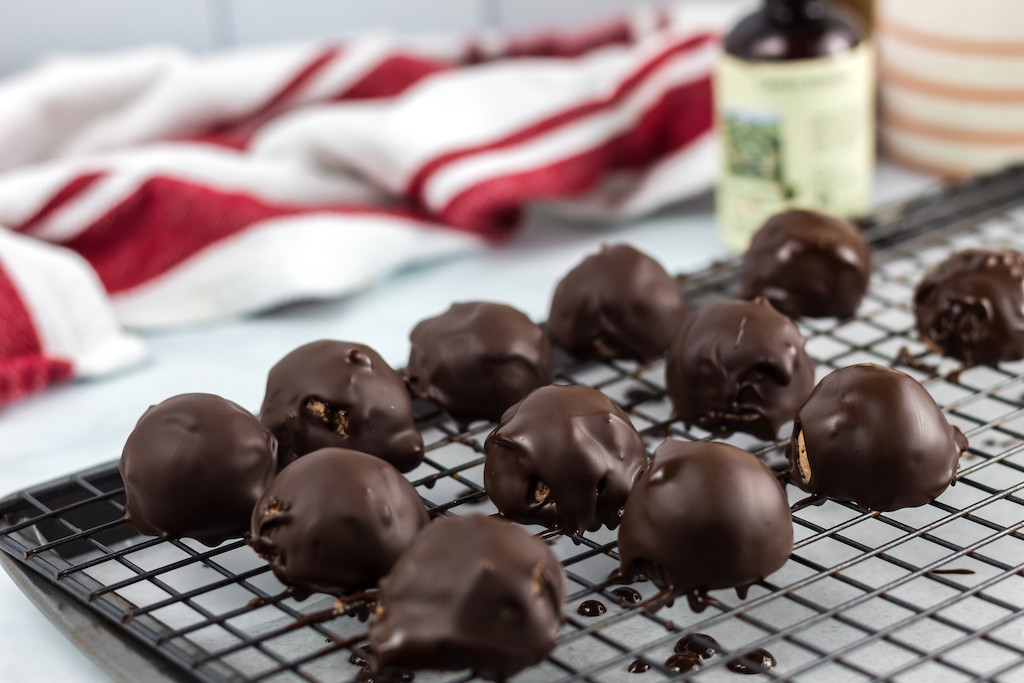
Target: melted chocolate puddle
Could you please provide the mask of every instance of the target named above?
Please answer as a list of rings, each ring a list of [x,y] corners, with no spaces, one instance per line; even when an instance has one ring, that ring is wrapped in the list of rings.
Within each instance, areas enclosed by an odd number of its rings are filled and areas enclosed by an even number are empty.
[[[642,597],[640,593],[634,589],[629,587],[621,587],[611,590],[611,594],[615,596],[620,607],[627,607],[638,604],[642,601]]]
[[[777,663],[776,659],[771,653],[764,649],[757,649],[752,651],[745,653],[729,661],[726,666],[731,671],[736,673],[749,675],[763,673],[775,667]]]
[[[597,617],[607,613],[607,608],[603,603],[597,600],[587,600],[580,604],[577,609],[578,614],[585,617]]]
[[[646,662],[639,659],[637,659],[632,662],[628,665],[627,672],[635,674],[644,673],[650,669],[650,665]]]
[[[703,659],[707,659],[714,656],[720,651],[721,647],[717,640],[709,635],[701,633],[693,633],[682,637],[678,640],[673,649],[677,653],[690,652],[696,654]]]
[[[703,659],[695,653],[687,651],[671,655],[665,662],[665,666],[674,673],[682,673],[694,671],[700,668],[703,664]]]

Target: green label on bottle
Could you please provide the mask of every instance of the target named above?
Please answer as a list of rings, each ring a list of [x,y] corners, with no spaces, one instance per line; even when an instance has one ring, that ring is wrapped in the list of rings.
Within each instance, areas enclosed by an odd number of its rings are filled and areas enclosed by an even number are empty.
[[[716,125],[722,144],[722,164],[717,191],[717,218],[725,243],[737,252],[745,249],[753,232],[770,216],[791,207],[816,209],[843,217],[864,213],[869,207],[874,164],[874,62],[872,45],[863,43],[850,52],[838,56],[809,60],[773,62],[747,62],[725,54],[718,64],[715,77]]]

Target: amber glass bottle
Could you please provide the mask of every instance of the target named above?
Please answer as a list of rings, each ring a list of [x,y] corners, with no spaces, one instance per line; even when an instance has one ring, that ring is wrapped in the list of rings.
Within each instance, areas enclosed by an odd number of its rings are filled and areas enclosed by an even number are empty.
[[[751,234],[767,217],[793,205],[845,216],[859,215],[868,209],[874,164],[874,64],[872,48],[854,19],[831,8],[825,0],[765,0],[761,8],[741,21],[727,37],[715,78],[716,120],[722,144],[722,164],[717,193],[717,214],[724,241],[737,252],[745,248]]]

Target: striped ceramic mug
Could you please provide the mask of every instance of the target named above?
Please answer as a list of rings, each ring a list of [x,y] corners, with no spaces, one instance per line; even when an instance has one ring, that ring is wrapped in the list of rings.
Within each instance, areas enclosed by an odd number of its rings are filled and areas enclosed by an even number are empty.
[[[876,10],[876,33],[878,42],[881,97],[881,130],[883,149],[888,156],[916,168],[946,176],[959,177],[1024,159],[1024,0],[879,0]]]

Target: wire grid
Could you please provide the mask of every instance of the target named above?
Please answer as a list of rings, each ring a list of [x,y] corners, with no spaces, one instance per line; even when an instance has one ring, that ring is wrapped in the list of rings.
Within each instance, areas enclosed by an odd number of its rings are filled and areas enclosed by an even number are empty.
[[[698,677],[702,680],[736,680],[724,665],[731,657],[754,648],[769,648],[779,664],[763,676],[791,680],[1024,680],[1024,496],[1024,362],[965,370],[954,381],[901,367],[921,381],[971,441],[954,485],[930,505],[887,513],[866,513],[852,503],[810,504],[800,490],[787,484],[797,539],[791,559],[782,569],[753,586],[746,601],[722,590],[711,593],[720,603],[697,615],[682,600],[653,614],[619,602],[607,577],[618,565],[615,531],[603,530],[576,536],[540,527],[527,527],[550,543],[569,576],[568,620],[549,660],[516,676],[517,680],[563,683]],[[77,602],[200,681],[354,680],[360,670],[348,660],[366,626],[353,617],[299,626],[298,619],[332,604],[324,595],[297,603],[241,539],[211,549],[190,540],[172,541],[142,536],[122,521],[124,490],[114,463],[15,494],[0,503],[0,547],[73,597]],[[860,362],[891,363],[902,347],[944,372],[956,366],[930,354],[914,335],[910,296],[923,271],[955,250],[978,245],[1024,249],[1024,167],[957,187],[877,218],[866,228],[875,248],[876,274],[856,320],[814,320],[801,324],[819,378],[833,369]],[[432,514],[495,513],[482,488],[483,441],[493,425],[479,422],[464,429],[422,400],[415,407],[428,454],[423,464],[409,475]],[[707,439],[709,434],[671,420],[661,362],[643,367],[620,361],[577,363],[562,357],[557,382],[596,386],[625,408],[651,451],[666,438]],[[683,281],[693,307],[732,297],[740,280],[737,263],[718,264]],[[680,636],[695,632],[712,634],[724,648],[697,672],[674,674],[664,663]],[[764,443],[743,434],[724,439],[779,466],[784,442]],[[599,599],[609,610],[600,618],[580,617],[575,608],[587,599]],[[422,672],[415,680],[469,682],[472,674]],[[651,667],[638,679],[626,667],[637,658]],[[646,598],[657,592],[649,582],[633,586]]]

